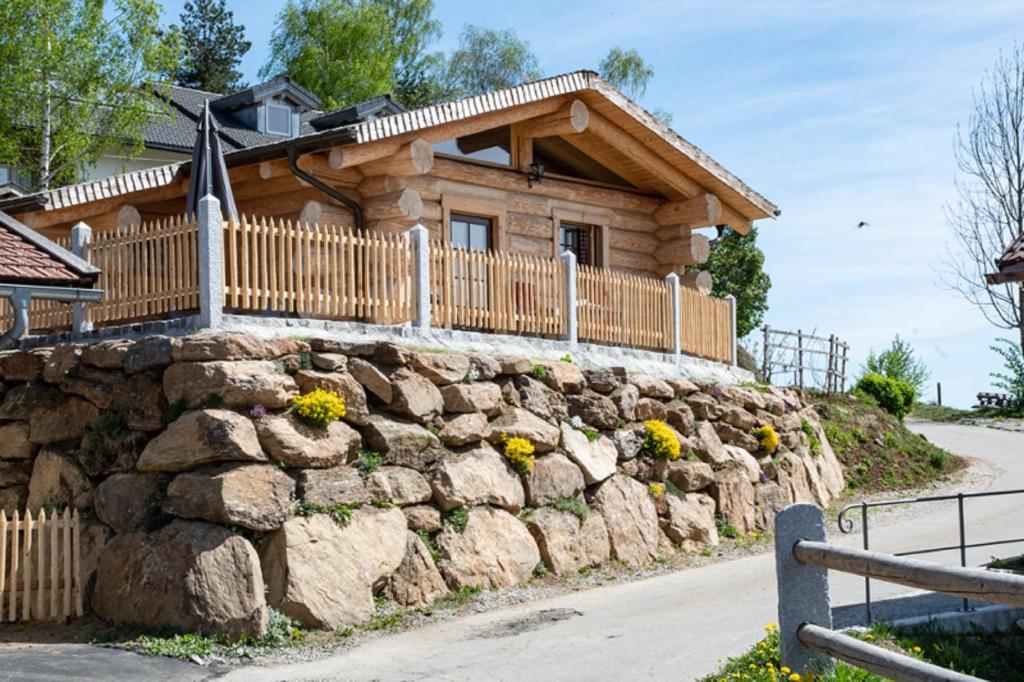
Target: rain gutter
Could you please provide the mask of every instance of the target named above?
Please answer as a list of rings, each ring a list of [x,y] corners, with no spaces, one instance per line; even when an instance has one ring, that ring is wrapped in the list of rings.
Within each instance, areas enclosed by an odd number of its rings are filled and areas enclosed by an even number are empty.
[[[13,310],[14,326],[0,337],[0,351],[16,347],[18,342],[29,331],[29,306],[32,299],[51,300],[67,302],[99,302],[105,292],[101,289],[91,289],[36,285],[0,284],[0,297],[9,299]]]
[[[342,203],[350,209],[354,216],[357,232],[364,233],[364,218],[362,209],[358,203],[338,190],[298,167],[297,162],[298,154],[293,144],[286,144],[289,168],[295,177],[306,182],[330,197]]]

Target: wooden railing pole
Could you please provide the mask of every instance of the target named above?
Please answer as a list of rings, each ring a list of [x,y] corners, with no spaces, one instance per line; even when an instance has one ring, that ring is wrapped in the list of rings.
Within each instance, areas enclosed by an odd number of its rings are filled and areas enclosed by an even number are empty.
[[[671,294],[673,343],[672,348],[672,354],[678,358],[681,354],[681,297],[679,276],[676,272],[671,272],[664,278],[670,288]]]
[[[413,271],[415,304],[413,324],[414,329],[425,331],[429,329],[431,324],[429,245],[429,232],[423,225],[418,224],[408,231],[412,244],[414,266]]]
[[[570,348],[574,350],[578,348],[578,323],[577,300],[577,265],[575,253],[567,250],[562,254],[561,259],[564,265],[565,289],[565,303],[566,339],[569,343]]]
[[[224,305],[223,228],[220,202],[213,195],[207,195],[199,200],[198,214],[199,290],[200,328],[216,328],[222,326]]]
[[[778,596],[778,617],[782,664],[801,674],[807,671],[825,671],[831,667],[831,658],[802,643],[798,636],[801,626],[809,623],[831,630],[832,620],[829,596],[828,572],[826,568],[799,562],[793,550],[802,541],[808,540],[823,543],[827,540],[823,515],[816,505],[805,503],[798,503],[786,507],[777,513],[775,523],[775,550]]]
[[[90,261],[88,250],[92,241],[93,233],[92,228],[83,222],[79,222],[71,228],[71,249],[73,254],[85,260]],[[77,302],[72,304],[72,331],[77,334],[90,330],[93,326],[84,302]]]

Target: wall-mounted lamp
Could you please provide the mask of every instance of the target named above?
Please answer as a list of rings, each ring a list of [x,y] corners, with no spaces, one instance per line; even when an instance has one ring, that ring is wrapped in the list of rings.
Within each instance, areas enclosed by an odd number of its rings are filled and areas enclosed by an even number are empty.
[[[534,183],[540,184],[544,175],[545,169],[544,164],[537,162],[530,163],[530,170],[527,175],[528,183],[528,187],[531,189]]]

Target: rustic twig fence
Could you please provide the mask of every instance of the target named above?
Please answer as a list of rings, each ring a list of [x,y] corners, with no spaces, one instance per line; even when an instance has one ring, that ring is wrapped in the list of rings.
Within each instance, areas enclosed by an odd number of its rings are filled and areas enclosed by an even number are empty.
[[[34,515],[28,510],[22,519],[16,510],[9,520],[5,511],[0,510],[0,621],[59,620],[83,614],[81,576],[80,524],[77,510],[72,513],[65,509],[62,513],[41,511]]]
[[[81,224],[72,239],[57,240],[102,269],[98,286],[106,291],[103,302],[81,306],[75,314],[67,304],[34,300],[29,321],[35,331],[85,330],[94,325],[120,324],[198,313],[203,325],[224,312],[284,315],[330,320],[355,320],[388,325],[400,324],[530,335],[692,355],[735,364],[735,305],[731,299],[719,299],[682,286],[675,274],[659,279],[577,265],[573,259],[533,257],[494,251],[476,252],[428,240],[422,227],[405,234],[357,233],[343,227],[243,216],[239,221],[224,223],[212,214],[195,219],[171,218],[96,234]],[[11,311],[0,307],[0,324]],[[217,310],[206,322],[202,311]]]
[[[773,329],[766,325],[763,329],[763,346],[762,373],[767,383],[779,383],[787,381],[791,375],[793,386],[818,388],[828,393],[841,393],[846,391],[848,344],[834,335],[823,337],[797,330],[796,332]]]
[[[799,673],[820,672],[829,668],[832,657],[894,680],[918,681],[947,680],[964,681],[976,678],[939,667],[910,656],[891,651],[833,630],[828,578],[829,569],[921,589],[1024,608],[1024,576],[963,567],[952,567],[861,549],[836,546],[828,543],[823,514],[814,504],[802,503],[788,506],[777,514],[775,528],[775,551],[778,593],[778,608],[782,663]]]

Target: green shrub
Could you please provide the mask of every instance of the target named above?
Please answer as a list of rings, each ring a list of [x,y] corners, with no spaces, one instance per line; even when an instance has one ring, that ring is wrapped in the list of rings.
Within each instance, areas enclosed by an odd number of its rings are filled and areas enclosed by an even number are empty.
[[[876,373],[869,373],[860,378],[856,386],[857,389],[872,397],[882,408],[900,420],[912,409],[916,398],[915,390],[909,383],[890,378]]]
[[[560,511],[570,512],[578,517],[582,521],[586,519],[591,511],[585,501],[578,497],[566,496],[558,499],[553,504],[554,508]]]
[[[384,462],[383,457],[379,452],[362,450],[360,454],[357,466],[360,473],[365,476],[377,470]]]
[[[447,512],[443,512],[441,516],[442,525],[449,526],[457,533],[462,534],[465,530],[468,523],[468,510],[464,507],[458,507]]]
[[[1018,409],[1024,409],[1024,351],[1021,346],[1006,339],[999,339],[998,344],[990,347],[1003,359],[1005,372],[990,374],[995,380],[994,386],[1012,395],[1016,399]]]
[[[810,449],[813,455],[818,456],[822,453],[821,443],[812,424],[805,418],[801,416],[801,430],[807,435]]]
[[[351,520],[352,510],[350,507],[341,504],[323,505],[313,502],[301,501],[296,503],[295,509],[295,513],[300,516],[307,517],[317,514],[325,514],[334,520],[338,525],[345,526]]]
[[[908,383],[914,390],[916,394],[920,394],[930,376],[930,372],[924,363],[914,356],[914,352],[910,344],[903,340],[897,335],[891,344],[889,348],[876,355],[872,349],[862,369],[862,377],[871,374],[879,374],[888,378]]]

